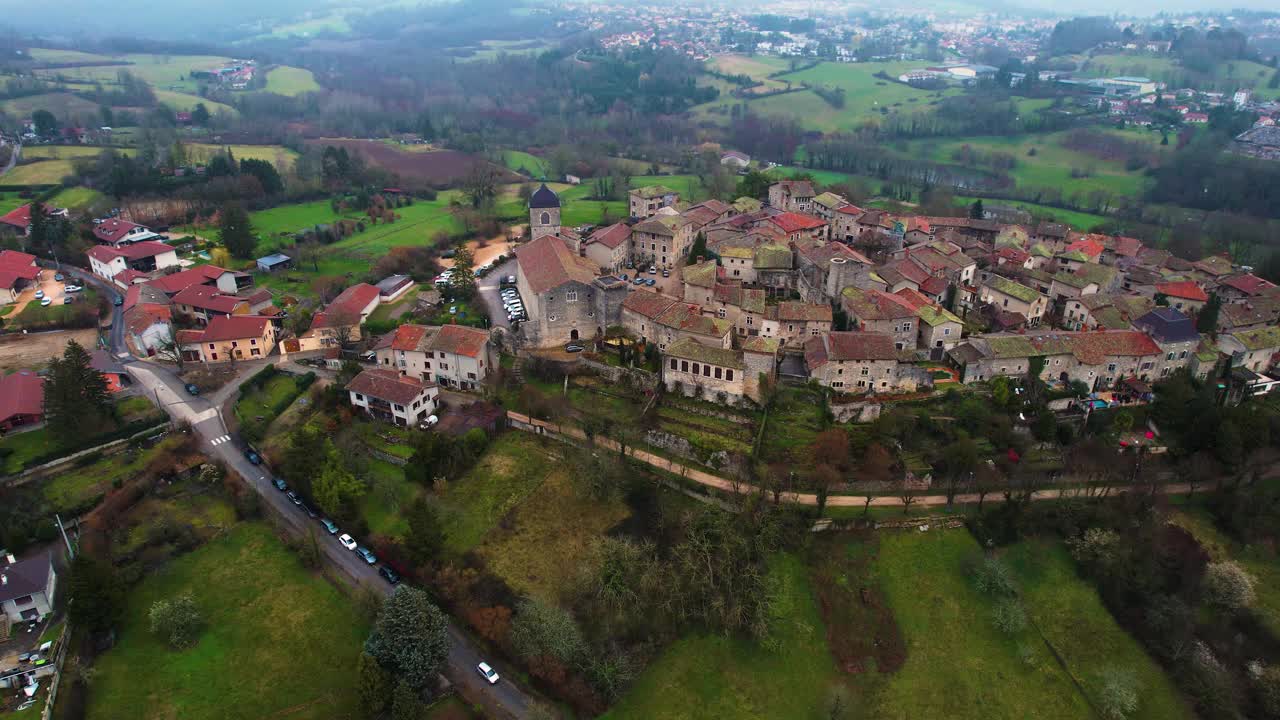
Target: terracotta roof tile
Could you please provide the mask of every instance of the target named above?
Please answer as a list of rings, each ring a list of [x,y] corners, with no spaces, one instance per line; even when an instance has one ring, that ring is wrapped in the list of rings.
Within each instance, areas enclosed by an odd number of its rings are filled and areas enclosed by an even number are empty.
[[[400,405],[410,405],[427,389],[435,387],[435,383],[422,381],[414,377],[402,375],[398,371],[383,369],[365,369],[349,382],[345,389]]]

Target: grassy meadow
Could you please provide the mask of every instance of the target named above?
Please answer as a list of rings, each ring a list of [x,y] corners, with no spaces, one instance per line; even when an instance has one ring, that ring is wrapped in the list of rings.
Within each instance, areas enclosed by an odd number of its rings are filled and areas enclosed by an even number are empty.
[[[311,71],[300,68],[285,66],[279,66],[268,71],[265,91],[288,96],[295,96],[310,92],[318,91],[320,88]]]

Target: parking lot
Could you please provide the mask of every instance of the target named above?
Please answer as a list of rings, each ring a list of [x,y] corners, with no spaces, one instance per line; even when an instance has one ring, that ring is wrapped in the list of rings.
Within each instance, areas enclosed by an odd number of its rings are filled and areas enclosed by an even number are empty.
[[[63,304],[67,295],[64,291],[64,286],[76,285],[74,278],[67,277],[63,280],[56,279],[57,273],[53,270],[46,269],[41,271],[35,283],[21,292],[10,315],[16,316],[21,313],[29,303],[41,303],[42,299],[46,298],[50,300],[49,304]],[[36,297],[38,292],[41,297]]]
[[[517,263],[513,257],[494,267],[491,271],[478,281],[477,287],[478,293],[488,313],[492,326],[509,328],[511,323],[508,319],[501,295],[501,281],[508,276],[514,276],[517,269]]]

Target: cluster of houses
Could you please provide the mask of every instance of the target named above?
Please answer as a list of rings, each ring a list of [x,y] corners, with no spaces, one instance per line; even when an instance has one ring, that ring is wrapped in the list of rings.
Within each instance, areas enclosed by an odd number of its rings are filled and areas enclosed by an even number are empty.
[[[948,365],[963,383],[1037,373],[1050,384],[1082,383],[1094,391],[1108,391],[1124,383],[1141,388],[1183,368],[1202,378],[1229,361],[1234,376],[1254,392],[1265,392],[1276,382],[1268,375],[1280,350],[1280,288],[1217,255],[1193,263],[1129,237],[1079,233],[1062,224],[1016,225],[981,219],[892,215],[858,207],[801,179],[771,185],[766,204],[755,201],[684,203],[675,191],[658,185],[631,191],[629,219],[603,228],[561,228],[557,196],[542,186],[529,203],[534,240],[517,249],[517,285],[530,313],[516,331],[526,347],[550,347],[594,337],[619,327],[636,340],[657,346],[666,388],[731,403],[760,399],[761,383],[781,373],[810,378],[843,394],[866,395],[923,390],[933,385],[930,369]],[[680,281],[658,293],[623,279],[654,267],[672,272]],[[1214,295],[1216,327],[1206,329],[1199,316]],[[695,242],[705,242],[706,255],[689,258]]]

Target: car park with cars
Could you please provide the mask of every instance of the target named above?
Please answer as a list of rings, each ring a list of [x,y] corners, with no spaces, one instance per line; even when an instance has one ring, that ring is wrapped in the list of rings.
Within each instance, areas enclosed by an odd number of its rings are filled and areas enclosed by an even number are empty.
[[[338,540],[343,547],[354,552],[357,547],[357,543],[349,534],[343,533],[338,538]]]

